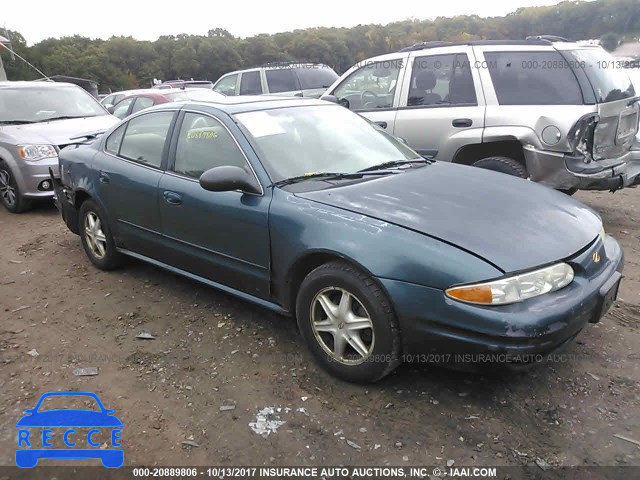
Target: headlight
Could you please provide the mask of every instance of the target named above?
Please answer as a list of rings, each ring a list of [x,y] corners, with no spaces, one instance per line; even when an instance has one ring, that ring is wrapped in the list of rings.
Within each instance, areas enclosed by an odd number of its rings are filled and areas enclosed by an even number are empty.
[[[604,227],[603,225],[599,233],[599,236],[600,240],[604,242],[606,234]]]
[[[561,289],[571,283],[574,277],[574,270],[567,263],[560,263],[534,271],[483,283],[454,287],[445,291],[446,295],[453,299],[469,303],[485,305],[503,305],[518,302]]]
[[[57,157],[57,152],[54,146],[50,145],[18,145],[18,153],[20,157],[24,160],[32,161],[36,161],[41,160],[47,158]]]

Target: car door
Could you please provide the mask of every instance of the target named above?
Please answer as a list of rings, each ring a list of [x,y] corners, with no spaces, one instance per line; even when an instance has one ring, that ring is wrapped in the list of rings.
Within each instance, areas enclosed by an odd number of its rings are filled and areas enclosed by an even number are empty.
[[[199,177],[205,171],[215,167],[228,165],[242,167],[255,174],[247,158],[228,128],[217,118],[209,114],[187,110],[178,122],[171,149],[171,160],[167,172],[160,180],[160,214],[167,247],[172,253],[168,263],[202,277],[261,298],[269,298],[270,270],[270,242],[268,224],[268,210],[271,197],[270,191],[260,195],[244,193],[240,191],[214,192],[204,190],[199,183]]]
[[[328,93],[337,97],[339,103],[353,111],[358,113],[386,129],[389,133],[393,133],[397,110],[400,87],[405,70],[407,54],[396,55],[380,57],[374,60],[368,60],[362,65],[353,67],[351,71],[338,86]]]
[[[411,53],[402,87],[402,91],[393,134],[403,139],[420,154],[442,160],[451,161],[458,150],[469,143],[481,143],[484,125],[485,103],[479,77],[471,47],[446,47],[435,50],[420,50]]]
[[[119,246],[152,257],[158,257],[161,231],[158,204],[158,184],[165,168],[168,145],[168,136],[177,111],[162,111],[138,115],[123,124],[111,133],[104,143],[104,150],[94,157],[94,169],[98,171],[98,180],[96,186],[98,197],[105,209]]]

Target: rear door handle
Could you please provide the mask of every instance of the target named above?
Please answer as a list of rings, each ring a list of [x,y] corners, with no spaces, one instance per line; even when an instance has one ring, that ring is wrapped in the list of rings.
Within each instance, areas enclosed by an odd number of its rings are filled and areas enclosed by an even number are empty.
[[[182,196],[179,194],[175,192],[169,191],[164,191],[163,195],[164,197],[165,202],[171,205],[181,205],[182,203]]]
[[[110,183],[110,178],[108,174],[102,171],[100,171],[99,174],[99,179],[100,183],[106,184]]]
[[[470,119],[466,118],[462,118],[458,119],[454,119],[452,122],[452,126],[458,128],[471,127],[473,123],[474,122]]]
[[[388,124],[386,121],[380,121],[376,122],[373,123],[375,123],[379,126],[385,129],[387,128]]]

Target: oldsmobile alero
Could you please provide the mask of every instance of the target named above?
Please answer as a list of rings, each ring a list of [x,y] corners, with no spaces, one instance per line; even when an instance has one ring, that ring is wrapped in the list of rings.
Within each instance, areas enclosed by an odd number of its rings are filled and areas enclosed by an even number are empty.
[[[308,347],[322,366],[336,376],[355,382],[376,381],[392,371],[402,360],[424,354],[465,354],[465,358],[504,358],[507,364],[521,366],[566,346],[590,322],[598,322],[616,298],[624,257],[619,244],[604,232],[600,216],[580,202],[532,182],[489,171],[422,158],[403,143],[345,108],[318,100],[239,97],[219,104],[189,103],[153,107],[127,119],[91,144],[64,148],[60,156],[60,180],[56,179],[57,204],[69,229],[80,236],[86,254],[98,269],[114,269],[125,256],[132,256],[284,314],[294,315]]]

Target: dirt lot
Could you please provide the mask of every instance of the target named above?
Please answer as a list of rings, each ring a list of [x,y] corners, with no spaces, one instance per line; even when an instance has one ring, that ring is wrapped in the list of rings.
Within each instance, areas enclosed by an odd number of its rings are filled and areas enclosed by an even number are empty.
[[[617,303],[599,325],[588,325],[566,353],[566,358],[523,374],[482,377],[425,366],[404,366],[377,385],[361,386],[346,384],[328,376],[313,363],[298,334],[294,322],[164,271],[132,261],[122,270],[107,273],[96,270],[84,255],[78,237],[67,231],[53,206],[44,206],[18,217],[0,209],[0,392],[0,465],[12,465],[16,439],[15,423],[43,392],[62,389],[94,391],[122,419],[126,465],[443,465],[452,459],[456,465],[523,465],[540,459],[553,465],[640,465],[640,446],[613,436],[619,435],[640,440],[640,188],[616,194],[583,192],[576,196],[602,213],[607,230],[624,245],[626,256],[625,277]],[[282,407],[279,420],[287,422],[267,437],[254,433],[249,424],[264,407]],[[98,376],[75,377],[72,371],[79,367],[98,367]],[[155,340],[135,339],[143,329],[153,333]],[[230,399],[236,409],[219,410]]]

